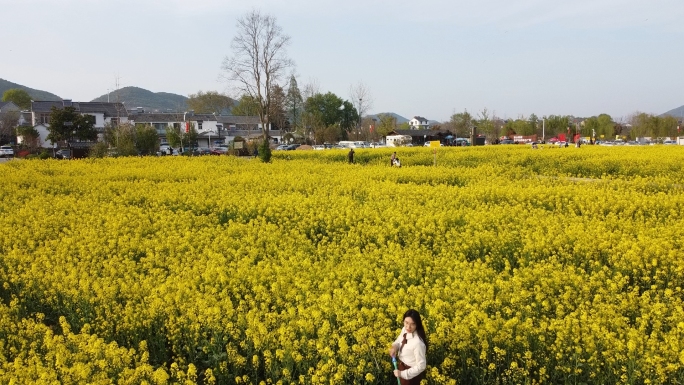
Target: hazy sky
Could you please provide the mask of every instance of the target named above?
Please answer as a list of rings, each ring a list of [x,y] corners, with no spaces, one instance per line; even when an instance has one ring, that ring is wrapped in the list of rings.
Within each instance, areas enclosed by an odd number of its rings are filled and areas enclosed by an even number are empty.
[[[317,82],[320,90],[348,99],[350,86],[362,82],[371,91],[373,102],[371,113],[392,111],[409,118],[415,115],[442,121],[465,109],[475,115],[485,108],[500,117],[515,118],[519,116],[565,114],[583,117],[607,113],[617,119],[639,111],[659,114],[684,104],[684,0],[395,0],[391,1],[327,0],[247,1],[215,0],[0,0],[4,32],[0,49],[0,78],[78,101],[89,101],[113,89],[118,75],[120,86],[138,86],[154,92],[168,92],[186,95],[202,90],[228,91],[219,78],[223,59],[229,54],[237,18],[254,8],[275,16],[283,29],[292,39],[287,53],[293,59],[300,88],[308,82]]]

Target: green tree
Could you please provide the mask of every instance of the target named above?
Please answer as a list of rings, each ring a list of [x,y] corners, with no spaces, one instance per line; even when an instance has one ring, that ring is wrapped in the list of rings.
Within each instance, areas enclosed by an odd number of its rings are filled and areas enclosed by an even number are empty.
[[[529,130],[530,134],[528,135],[540,134],[540,132],[538,132],[540,127],[539,123],[539,119],[536,115],[536,114],[532,113],[528,118],[527,120],[529,125]]]
[[[167,140],[171,147],[179,147],[188,148],[186,147],[194,148],[198,137],[194,122],[190,122],[190,126],[188,132],[185,132],[185,127],[175,126],[168,126],[166,129],[166,134]]]
[[[197,113],[205,113],[212,114],[210,113],[220,114],[224,111],[229,109],[233,104],[233,100],[227,96],[219,93],[216,91],[210,91],[204,92],[199,90],[197,94],[190,94],[187,103],[189,109],[193,110]]]
[[[286,106],[286,95],[282,87],[278,85],[274,85],[272,92],[272,101],[270,105],[269,119],[272,125],[271,128],[279,130],[286,129],[289,124],[287,117]]]
[[[95,117],[90,115],[83,115],[76,111],[75,107],[68,107],[60,108],[52,107],[49,121],[48,134],[47,139],[54,143],[62,141],[66,141],[68,146],[71,147],[71,143],[75,140],[84,141],[93,141],[97,139],[97,131],[94,126],[95,121]]]
[[[26,90],[16,88],[7,90],[3,93],[2,102],[12,102],[18,106],[22,110],[29,110],[31,107],[31,97]]]
[[[137,151],[139,155],[150,155],[154,154],[158,151],[159,147],[159,137],[157,132],[155,128],[150,124],[146,124],[142,125],[136,125],[135,136],[135,146]]]
[[[597,122],[598,126],[597,133],[599,135],[603,135],[606,137],[610,137],[616,135],[615,128],[616,125],[611,116],[607,114],[600,114],[597,118]]]
[[[314,115],[319,117],[322,124],[326,127],[334,125],[338,125],[345,130],[351,127],[358,119],[358,113],[353,105],[349,102],[343,100],[335,94],[329,92],[325,94],[317,94],[307,99],[305,105],[305,111],[309,114]]]
[[[314,136],[316,143],[333,143],[340,140],[341,136],[341,132],[337,126],[331,126],[327,127],[320,127],[314,131]]]
[[[487,108],[484,108],[482,112],[479,113],[480,117],[477,122],[478,132],[485,135],[487,140],[491,143],[498,139],[500,132],[495,128],[497,127],[491,119]]]
[[[238,101],[236,105],[231,110],[232,115],[239,116],[257,116],[259,112],[259,103],[252,97],[248,95],[243,95]]]
[[[570,123],[570,116],[551,115],[547,118],[546,125],[546,132],[550,134],[550,135],[567,134],[568,127]]]
[[[285,105],[292,130],[298,130],[301,126],[301,118],[303,106],[303,99],[300,91],[298,87],[296,79],[294,75],[292,75],[289,82],[289,86],[288,91],[286,97],[286,101]]]
[[[38,131],[34,127],[28,126],[20,126],[16,128],[16,135],[22,138],[21,144],[32,152],[36,151],[40,146],[40,136]]]
[[[396,118],[389,114],[378,114],[379,122],[377,125],[376,130],[379,136],[385,137],[392,131],[396,130]]]
[[[584,124],[582,130],[582,136],[591,136],[595,135],[595,139],[601,140],[601,134],[605,139],[605,133],[602,132],[600,128],[598,118],[594,116],[584,120]]]
[[[472,115],[466,110],[463,111],[465,112],[453,114],[450,119],[450,124],[454,129],[457,137],[470,137],[472,127],[477,124],[476,123]]]

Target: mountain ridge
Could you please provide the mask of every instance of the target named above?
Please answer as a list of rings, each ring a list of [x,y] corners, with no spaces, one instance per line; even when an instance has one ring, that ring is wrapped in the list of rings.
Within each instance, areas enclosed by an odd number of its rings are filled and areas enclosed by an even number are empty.
[[[104,94],[90,101],[93,102],[120,102],[124,104],[128,110],[142,107],[145,111],[168,112],[166,111],[182,112],[187,110],[187,97],[181,95],[165,92],[153,92],[139,87],[131,86],[127,86],[111,92],[108,94]]]
[[[32,100],[39,101],[60,101],[63,99],[57,95],[51,93],[46,91],[34,89],[29,87],[25,86],[0,78],[0,98],[8,89],[20,89],[24,90],[31,96]]]
[[[683,119],[684,117],[684,105],[681,106],[676,108],[675,108],[660,115],[662,118],[662,116],[666,116],[668,115],[676,118]]]
[[[367,115],[368,118],[380,120],[379,116],[382,115],[389,115],[395,118],[396,120],[396,124],[399,125],[405,123],[406,123],[410,120],[398,114],[391,112],[380,112],[382,113],[370,114],[372,115]]]

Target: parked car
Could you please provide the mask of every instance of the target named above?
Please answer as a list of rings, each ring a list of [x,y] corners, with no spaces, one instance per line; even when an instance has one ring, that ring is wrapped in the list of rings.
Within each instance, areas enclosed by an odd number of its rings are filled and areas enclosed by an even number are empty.
[[[323,145],[314,145],[312,146],[313,150],[325,150],[325,146]]]
[[[280,144],[282,145],[277,146],[275,150],[278,151],[280,151],[287,150],[289,145],[285,144]]]
[[[221,145],[219,146],[215,146],[215,147],[211,149],[211,154],[215,155],[219,155],[226,154],[229,152],[229,147],[225,145]]]
[[[0,146],[0,157],[14,157],[14,152],[13,147],[6,145],[2,145],[4,146]]]
[[[287,146],[286,150],[296,150],[299,146],[300,148],[300,144],[291,144]]]
[[[511,139],[504,139],[500,141],[500,144],[515,144],[515,141]]]
[[[195,156],[206,155],[210,155],[211,153],[210,149],[209,148],[205,148],[201,147],[193,150],[192,155]]]
[[[60,149],[55,152],[55,159],[71,159],[71,151],[68,149]]]

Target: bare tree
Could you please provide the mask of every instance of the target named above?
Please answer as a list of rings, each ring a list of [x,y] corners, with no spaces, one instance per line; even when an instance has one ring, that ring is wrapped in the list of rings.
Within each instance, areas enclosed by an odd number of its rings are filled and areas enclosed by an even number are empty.
[[[0,113],[0,143],[10,142],[14,142],[15,133],[15,129],[19,121],[20,115],[19,111],[10,110],[6,112]]]
[[[320,93],[321,94],[319,81],[316,79],[310,78],[308,82],[304,85],[302,94],[305,104],[307,100],[312,97]]]
[[[369,110],[372,106],[373,103],[372,96],[369,89],[363,82],[359,82],[356,86],[350,86],[349,94],[353,104],[357,105],[357,110],[360,118],[362,118]]]
[[[286,48],[291,38],[284,34],[275,17],[254,10],[237,20],[238,32],[231,43],[232,55],[225,58],[223,64],[223,69],[226,73],[225,77],[241,95],[247,95],[259,102],[259,116],[264,134],[267,138],[270,120],[269,112],[271,108],[272,92],[279,79],[293,63],[287,56]]]

